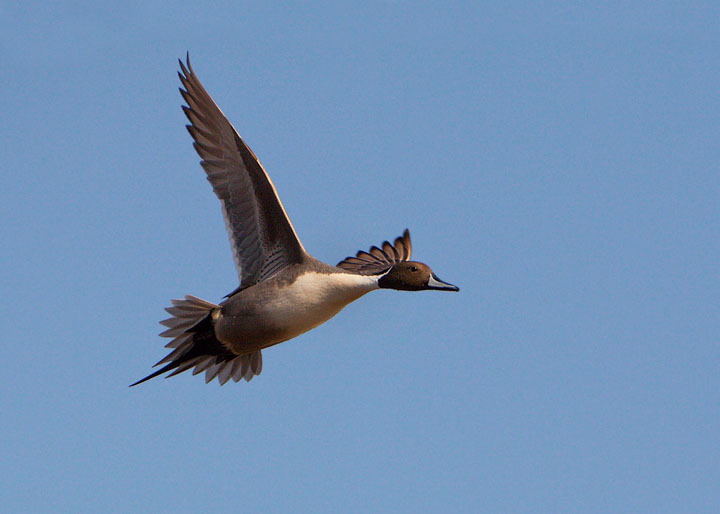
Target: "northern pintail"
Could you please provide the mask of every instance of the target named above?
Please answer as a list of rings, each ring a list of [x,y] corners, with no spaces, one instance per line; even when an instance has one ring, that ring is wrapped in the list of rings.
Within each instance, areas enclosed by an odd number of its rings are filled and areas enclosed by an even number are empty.
[[[263,370],[261,350],[296,337],[329,320],[348,304],[373,290],[384,288],[408,291],[432,290],[459,291],[457,287],[440,280],[426,264],[410,260],[412,248],[408,229],[391,244],[386,241],[379,247],[374,246],[367,252],[361,251],[332,267],[310,256],[301,244],[270,179],[259,161],[197,79],[188,57],[186,65],[180,60],[181,93],[187,105],[181,106],[190,123],[187,127],[208,179],[220,201],[239,277],[240,285],[218,305],[187,294],[183,300],[173,300],[166,310],[172,317],[160,323],[169,328],[159,335],[173,339],[165,346],[174,349],[154,366],[167,365],[137,382],[133,386],[169,371],[172,376],[193,368],[193,375],[205,371],[206,384],[217,377],[221,386],[231,378],[236,382],[243,378],[248,381]]]

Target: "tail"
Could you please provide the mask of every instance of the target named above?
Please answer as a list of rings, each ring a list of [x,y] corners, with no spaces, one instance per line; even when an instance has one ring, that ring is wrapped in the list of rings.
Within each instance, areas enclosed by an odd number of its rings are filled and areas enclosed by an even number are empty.
[[[194,367],[193,375],[206,371],[206,384],[217,377],[222,386],[231,378],[236,382],[243,378],[248,381],[262,372],[262,356],[259,350],[248,354],[238,355],[232,352],[216,338],[212,319],[213,313],[220,306],[187,294],[184,300],[171,300],[173,306],[165,309],[172,317],[159,323],[169,328],[159,335],[174,338],[165,346],[174,350],[154,366],[169,363],[157,371],[134,383],[130,387],[137,385],[169,371],[173,371],[168,377],[176,375]]]

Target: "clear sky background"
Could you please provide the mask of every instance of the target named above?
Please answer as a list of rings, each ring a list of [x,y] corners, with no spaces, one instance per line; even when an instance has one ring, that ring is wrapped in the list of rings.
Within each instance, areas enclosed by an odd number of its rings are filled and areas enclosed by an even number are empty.
[[[0,291],[1,295],[0,498],[6,512],[720,512],[720,9],[717,2],[310,2],[142,2],[23,2],[2,2],[0,32],[2,172],[0,176]],[[263,374],[250,382],[220,386],[189,374],[127,388],[165,354],[158,324],[170,299],[190,293],[215,302],[236,287],[237,280],[219,208],[184,127],[176,60],[188,50],[200,79],[266,167],[307,250],[330,264],[411,228],[415,256],[462,290],[458,293],[377,291],[363,298],[326,324],[295,340],[265,351]]]

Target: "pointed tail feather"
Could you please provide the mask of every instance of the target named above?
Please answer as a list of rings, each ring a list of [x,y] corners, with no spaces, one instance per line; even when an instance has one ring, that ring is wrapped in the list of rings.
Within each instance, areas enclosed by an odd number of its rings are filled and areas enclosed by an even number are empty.
[[[194,367],[193,375],[206,371],[206,384],[217,377],[222,386],[231,378],[236,382],[244,378],[247,382],[262,371],[262,356],[259,350],[248,354],[238,355],[229,351],[215,336],[212,318],[212,311],[220,306],[187,294],[184,300],[172,300],[172,306],[165,309],[173,316],[159,323],[169,328],[159,335],[174,338],[165,346],[174,350],[154,365],[168,364],[131,385],[132,387],[171,370],[168,378]]]
[[[147,381],[172,369],[174,369],[175,366],[171,363],[164,367],[159,370],[158,370],[138,381],[130,385],[129,387],[132,387]]]

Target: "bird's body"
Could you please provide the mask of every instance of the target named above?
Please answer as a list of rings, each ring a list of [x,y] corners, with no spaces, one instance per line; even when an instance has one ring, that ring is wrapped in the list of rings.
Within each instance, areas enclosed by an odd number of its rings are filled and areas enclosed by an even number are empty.
[[[277,275],[259,287],[254,286],[237,293],[222,304],[215,328],[218,339],[238,352],[265,348],[294,338],[329,320],[348,304],[374,289],[378,288],[377,277],[348,273],[338,269],[325,265],[316,271],[299,270]]]
[[[230,380],[250,379],[262,371],[262,349],[294,338],[329,320],[348,304],[374,289],[385,288],[401,290],[459,290],[437,278],[427,265],[409,260],[412,250],[408,230],[394,241],[344,259],[336,267],[322,262],[307,253],[300,242],[269,177],[256,158],[196,78],[188,59],[187,67],[181,62],[180,80],[185,88],[180,90],[187,104],[183,109],[190,122],[188,129],[214,192],[220,200],[241,285],[218,305],[189,295],[182,300],[172,300],[173,306],[166,309],[173,317],[160,322],[168,328],[161,336],[173,338],[166,346],[174,350],[158,363],[167,365],[132,385],[169,371],[171,376],[193,368],[193,374],[206,371],[206,383],[217,377],[221,385]]]

